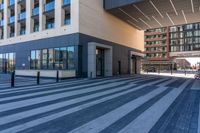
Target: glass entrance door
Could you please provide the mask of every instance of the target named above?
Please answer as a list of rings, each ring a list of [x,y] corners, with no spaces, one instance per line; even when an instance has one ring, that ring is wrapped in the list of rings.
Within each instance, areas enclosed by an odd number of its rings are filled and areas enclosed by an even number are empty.
[[[132,56],[131,59],[131,64],[132,62],[131,66],[131,70],[132,74],[137,74],[137,58],[134,56]]]
[[[99,77],[103,77],[104,75],[104,49],[97,48],[96,51],[96,76]]]

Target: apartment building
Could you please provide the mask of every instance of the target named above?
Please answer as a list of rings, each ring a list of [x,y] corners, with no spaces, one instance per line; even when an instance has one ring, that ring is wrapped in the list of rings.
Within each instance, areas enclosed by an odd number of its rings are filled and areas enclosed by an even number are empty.
[[[15,70],[17,75],[30,76],[35,76],[38,71],[45,77],[55,77],[57,70],[59,73],[60,77],[88,77],[109,76],[121,74],[130,74],[138,73],[140,68],[140,60],[142,56],[144,38],[144,33],[106,11],[104,8],[104,0],[2,0],[0,4],[0,72],[10,72]]]
[[[191,24],[187,24],[168,27],[166,27],[155,29],[150,29],[145,31],[145,54],[146,54],[144,63],[143,64],[144,69],[147,69],[153,67],[158,71],[161,70],[170,70],[173,66],[173,68],[176,67],[176,64],[180,64],[176,58],[193,57],[199,57],[200,55],[200,23],[193,23]]]

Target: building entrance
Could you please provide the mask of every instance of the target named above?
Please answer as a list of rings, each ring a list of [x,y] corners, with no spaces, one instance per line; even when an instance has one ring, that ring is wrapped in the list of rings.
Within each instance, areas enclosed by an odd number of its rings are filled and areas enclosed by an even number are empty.
[[[96,76],[99,77],[103,77],[104,75],[104,66],[105,62],[104,64],[104,58],[105,54],[104,53],[104,49],[98,48],[96,50]]]

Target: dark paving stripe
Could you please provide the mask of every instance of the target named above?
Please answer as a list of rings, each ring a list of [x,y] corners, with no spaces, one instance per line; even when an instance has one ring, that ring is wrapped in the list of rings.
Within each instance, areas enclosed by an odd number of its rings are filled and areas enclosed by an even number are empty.
[[[77,83],[74,83],[66,85],[63,83],[63,85],[56,86],[50,87],[52,86],[46,87],[44,88],[46,89],[38,90],[39,89],[33,90],[29,90],[28,88],[24,89],[20,89],[23,90],[28,90],[26,91],[20,92],[16,92],[8,94],[1,94],[0,92],[0,98],[12,96],[22,95],[35,92],[40,92],[44,91],[60,89],[68,87],[72,87],[80,85],[85,85],[95,83],[106,81],[111,81],[114,79],[110,78],[112,79],[108,79],[92,80],[82,81],[79,83],[75,82]],[[137,79],[132,77],[129,79],[120,79],[119,82],[130,80],[132,80]],[[41,87],[43,86],[38,86],[38,88]],[[32,89],[31,87],[30,85],[30,89]],[[11,90],[10,92],[12,92]]]
[[[181,86],[186,80],[187,79],[185,79],[179,78],[181,79],[178,79],[175,81],[167,85],[167,87],[177,88]]]
[[[173,78],[169,78],[169,79],[164,80],[154,84],[152,85],[158,85],[168,81],[172,79]]]
[[[47,112],[32,116],[27,118],[12,122],[13,123],[9,123],[4,125],[0,125],[0,131],[7,128],[20,124],[22,124],[29,121],[40,118],[45,117],[45,116],[61,112],[62,111],[64,111],[71,108],[81,105],[86,103],[91,102],[95,100],[97,100],[105,97],[110,96],[114,94],[116,94],[132,89],[136,87],[137,86],[132,86],[128,88],[127,89],[116,92],[110,93],[112,94],[107,94],[94,98],[92,98],[88,100],[81,102],[80,102],[70,105],[60,108]],[[45,105],[48,106],[48,105],[49,104]],[[43,104],[42,108],[44,106]]]
[[[65,116],[40,125],[33,128],[28,129],[24,131],[21,132],[25,133],[36,133],[34,132],[41,133],[45,132],[52,133],[65,133],[78,127],[90,121],[107,113],[129,102],[150,92],[157,88],[158,87],[152,86],[147,86],[143,88],[127,94],[112,99],[98,104],[79,111],[73,113]]]
[[[150,79],[143,81],[136,82],[135,84],[145,84],[153,82],[157,80],[160,80],[160,78],[153,78],[155,79]]]
[[[5,111],[0,113],[0,117],[10,115],[21,112],[37,108],[46,106],[62,102],[77,98],[78,98],[89,95],[94,94],[108,90],[117,89],[118,87],[122,87],[126,84],[122,84],[122,85],[115,86],[103,89],[103,90],[96,91],[82,94],[71,96],[61,98],[57,98],[59,99],[49,101],[36,104],[24,107],[11,110]],[[126,91],[135,87],[139,87],[134,85],[131,87],[130,87],[127,89],[122,90],[117,92],[111,93],[109,95],[120,93]]]
[[[153,98],[151,99],[147,102],[137,108],[123,117],[100,132],[101,133],[116,133],[118,132],[134,120],[140,115],[154,104],[159,100],[166,95],[172,90],[174,89],[171,88],[169,88],[167,89]]]
[[[8,100],[0,101],[0,104],[5,104],[7,103],[19,101],[26,100],[34,98],[42,97],[52,95],[61,93],[74,91],[76,90],[80,90],[87,89],[89,87],[94,87],[102,85],[103,88],[103,85],[110,84],[110,82],[104,83],[106,82],[94,85],[89,85],[87,82],[88,86],[86,87],[81,87],[73,89],[67,89],[67,88],[66,86],[66,90],[59,91],[55,92],[51,92],[43,94],[40,94],[32,96],[28,96],[20,98],[16,98],[11,100]],[[54,90],[55,88],[59,89],[63,89],[65,88],[56,87],[50,88],[50,87],[46,89],[45,90],[47,91],[52,89]],[[133,81],[129,81],[127,79],[124,81],[128,81],[124,83],[123,85],[125,85],[130,83]],[[80,85],[79,83],[78,85]]]
[[[176,99],[172,104],[157,122],[154,126],[150,131],[149,133],[183,133],[187,132],[188,133],[188,130],[190,130],[194,131],[195,130],[193,129],[197,127],[198,121],[198,115],[199,93],[195,92],[195,93],[190,90],[191,86],[193,85],[194,81],[191,81],[191,82],[185,89]],[[191,132],[193,133],[197,133],[197,128],[196,130],[196,132]],[[191,122],[194,121],[195,123]],[[195,127],[193,128],[190,127]]]

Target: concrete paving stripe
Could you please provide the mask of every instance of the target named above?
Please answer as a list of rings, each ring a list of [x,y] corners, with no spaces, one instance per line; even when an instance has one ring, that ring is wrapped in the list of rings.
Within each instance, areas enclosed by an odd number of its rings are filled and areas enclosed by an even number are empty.
[[[133,91],[134,90],[128,90],[128,91],[121,93],[106,97],[107,98],[104,98],[94,101],[78,106],[61,112],[47,116],[37,119],[33,120],[34,121],[26,122],[26,123],[15,126],[12,127],[1,131],[1,133],[8,133],[15,132],[19,132],[32,127],[42,124],[55,119],[60,118],[64,116],[81,110],[95,105],[112,99],[123,95],[126,94],[127,94]],[[140,89],[146,86],[147,85],[141,85],[141,86],[136,89]]]
[[[16,100],[23,97],[35,96],[38,95],[50,93],[52,92],[53,93],[65,91],[70,90],[71,92],[74,88],[74,90],[77,88],[79,88],[79,90],[82,88],[84,89],[85,86],[85,88],[88,87],[92,87],[96,85],[104,85],[109,83],[111,82],[106,81],[97,83],[91,84],[89,84],[83,85],[63,88],[53,89],[55,88],[50,87],[44,90],[43,88],[41,91],[37,90],[30,91],[32,92],[27,91],[21,94],[22,93],[17,92],[17,94],[15,93],[11,93],[7,94],[7,93],[3,95],[4,94],[0,94],[0,98],[1,96],[0,101],[1,101],[16,99]],[[131,80],[125,80],[124,83],[128,83],[128,81],[133,81]],[[8,95],[11,94],[13,95]],[[79,87],[81,86],[81,88]],[[7,98],[4,98],[5,97]],[[1,103],[3,102],[0,102]]]
[[[89,122],[89,123],[82,125],[84,126],[78,127],[78,128],[71,131],[68,133],[97,133],[99,132],[110,125],[124,116],[130,112],[143,104],[154,97],[162,92],[168,88],[165,87],[160,87],[151,92],[132,101],[110,112],[96,119]]]
[[[60,87],[70,85],[72,84],[75,85],[78,83],[80,84],[82,83],[87,84],[95,82],[96,84],[96,82],[107,81],[114,81],[123,80],[130,79],[130,77],[128,78],[121,79],[113,78],[115,79],[110,79],[104,78],[106,79],[89,80],[81,80],[68,82],[64,82],[51,84],[35,86],[21,87],[17,88],[13,88],[8,92],[7,90],[1,91],[0,90],[0,95],[2,92],[6,92],[10,93],[9,92],[11,93],[17,91],[15,92],[22,91],[35,90],[39,89],[43,89],[51,87]]]
[[[148,133],[151,129],[156,123],[159,119],[170,106],[174,101],[183,91],[190,82],[190,80],[188,80],[182,84],[179,88],[176,88],[161,99],[152,106],[147,110],[139,116],[132,122],[129,124],[118,133],[131,133],[135,132],[140,133]],[[149,119],[150,118],[152,119]]]
[[[193,86],[192,84],[191,90],[200,90],[200,81],[199,80],[195,80]]]
[[[108,84],[111,84],[108,82],[104,82],[100,84],[99,83],[97,84],[88,84],[85,86],[77,86],[65,88],[63,89],[64,88],[55,89],[55,90],[50,88],[45,91],[37,92],[33,93],[29,94],[31,93],[26,94],[26,93],[23,95],[14,96],[10,96],[5,98],[1,98],[0,100],[0,104],[8,103],[9,102],[13,102],[17,101],[24,100],[32,98],[36,98],[42,96],[53,95],[57,93],[58,95],[58,93],[71,92],[69,91],[84,90],[88,88],[94,87],[98,86],[96,85],[100,86]],[[120,82],[120,84],[127,83],[129,83],[129,80],[126,80],[126,82]],[[119,83],[118,81],[117,84]],[[49,90],[51,91],[48,91]]]
[[[10,103],[0,105],[0,112],[12,109],[19,107],[24,107],[28,105],[38,104],[38,103],[54,100],[59,98],[73,96],[86,93],[95,91],[108,88],[114,86],[123,84],[121,83],[113,83],[111,84],[110,84],[102,86],[93,87],[87,88],[80,90],[77,89],[77,90],[69,92],[61,93],[53,95],[46,96],[42,97],[35,98],[21,101],[17,101]]]
[[[66,86],[60,87],[57,89],[56,89],[53,87],[49,86],[49,88],[45,88],[45,89],[41,87],[39,88],[41,89],[34,90],[30,90],[14,92],[0,94],[0,98],[1,100],[5,98],[17,98],[24,95],[25,97],[25,95],[34,94],[39,94],[43,92],[43,93],[48,92],[46,93],[60,91],[64,90],[73,89],[83,86],[81,87],[88,87],[96,85],[106,84],[107,83],[111,83],[108,81],[104,81],[102,82],[94,83],[88,84],[90,83],[83,85],[78,84],[76,85],[70,86]]]
[[[25,111],[18,113],[16,113],[12,115],[4,116],[6,117],[1,117],[0,121],[0,125],[2,125],[8,123],[25,118],[36,115],[42,113],[48,112],[49,111],[54,110],[58,108],[62,108],[62,107],[71,105],[77,103],[90,100],[98,97],[110,94],[120,92],[118,93],[126,92],[130,87],[133,88],[129,90],[133,90],[131,91],[138,90],[134,88],[134,85],[126,85],[122,87],[116,87],[116,89],[112,90],[110,90],[95,94],[93,94],[86,96],[69,100],[54,104],[50,105],[47,105],[39,108],[31,109],[27,110],[29,111]]]
[[[165,82],[159,84],[156,86],[167,86],[167,85],[172,83],[178,79],[174,78],[172,79],[171,79]]]

